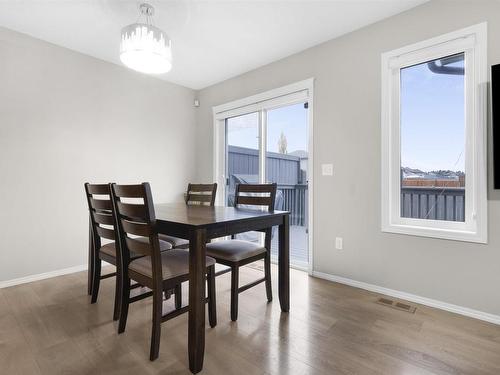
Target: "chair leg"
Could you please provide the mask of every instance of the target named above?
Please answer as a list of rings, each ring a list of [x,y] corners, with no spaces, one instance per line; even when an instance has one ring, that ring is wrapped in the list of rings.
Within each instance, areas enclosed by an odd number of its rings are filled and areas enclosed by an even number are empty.
[[[161,289],[156,288],[153,292],[153,303],[152,330],[151,339],[150,360],[153,361],[158,358],[159,354],[159,350],[161,333],[161,326],[162,312],[163,298]]]
[[[119,334],[124,332],[126,326],[128,314],[129,305],[130,291],[130,287],[131,281],[129,277],[128,279],[128,274],[125,274],[122,276],[124,281],[122,284],[122,292],[121,299],[120,314],[118,332]]]
[[[266,282],[265,280],[267,298],[268,302],[271,302],[273,298],[272,296],[272,292],[271,271],[271,255],[269,251],[268,250],[265,258],[264,261],[264,270],[265,276]]]
[[[213,266],[208,267],[207,278],[208,300],[209,299],[208,303],[209,321],[211,327],[214,328],[217,324],[216,301],[216,297],[215,274],[215,265],[211,265]]]
[[[95,256],[92,225],[90,217],[89,218],[89,237],[88,258],[88,287],[87,291],[88,295],[92,295],[92,287],[94,268],[95,260]]]
[[[113,320],[115,321],[119,319],[120,315],[120,311],[122,292],[122,288],[123,280],[120,269],[119,267],[116,267],[115,286],[115,296],[114,305]]]
[[[175,294],[175,307],[176,309],[180,309],[182,306],[182,284],[180,283],[174,288]]]
[[[239,267],[235,266],[232,266],[231,269],[231,319],[232,321],[236,321],[238,317],[238,298],[239,292],[238,294],[239,282]]]
[[[97,258],[95,261],[93,272],[92,285],[92,293],[91,302],[92,304],[96,303],[98,295],[100,283],[101,275],[101,259]]]

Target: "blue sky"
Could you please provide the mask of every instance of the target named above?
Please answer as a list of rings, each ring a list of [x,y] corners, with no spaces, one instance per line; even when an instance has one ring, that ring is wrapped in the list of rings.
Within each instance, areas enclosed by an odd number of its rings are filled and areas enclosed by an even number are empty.
[[[465,144],[464,75],[438,74],[431,72],[425,63],[401,69],[401,162],[403,167],[417,168],[424,171],[439,170],[445,170],[464,171],[464,150]],[[449,66],[464,66],[463,60]]]
[[[288,145],[287,149],[288,153],[298,150],[307,150],[308,135],[307,120],[307,111],[304,107],[302,102],[298,104],[279,108],[268,111],[268,142],[267,147],[268,151],[278,152],[278,140],[282,131],[286,136]],[[247,115],[232,118],[228,120],[228,144],[233,145],[257,149],[258,145],[258,113],[252,113]]]

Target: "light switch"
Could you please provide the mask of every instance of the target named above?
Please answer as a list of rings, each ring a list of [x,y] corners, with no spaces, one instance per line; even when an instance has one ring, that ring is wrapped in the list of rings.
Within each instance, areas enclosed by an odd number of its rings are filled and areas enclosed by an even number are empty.
[[[331,164],[322,164],[322,175],[325,176],[332,176],[333,174],[333,165]]]

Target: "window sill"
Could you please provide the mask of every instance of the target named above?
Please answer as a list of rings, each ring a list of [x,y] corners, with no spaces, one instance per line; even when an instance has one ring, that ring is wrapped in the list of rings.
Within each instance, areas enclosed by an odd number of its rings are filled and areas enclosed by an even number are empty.
[[[382,232],[399,234],[423,237],[458,241],[487,244],[487,233],[485,230],[483,233],[479,232],[463,230],[436,228],[403,224],[386,224],[382,226]]]

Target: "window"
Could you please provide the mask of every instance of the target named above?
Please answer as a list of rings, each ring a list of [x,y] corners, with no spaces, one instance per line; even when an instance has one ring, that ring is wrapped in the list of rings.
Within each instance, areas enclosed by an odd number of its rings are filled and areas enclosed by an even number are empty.
[[[484,23],[383,54],[382,61],[382,231],[389,232],[485,243],[487,239],[486,129],[486,24]]]

